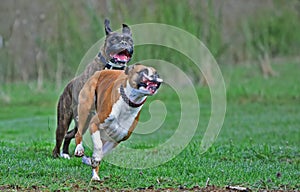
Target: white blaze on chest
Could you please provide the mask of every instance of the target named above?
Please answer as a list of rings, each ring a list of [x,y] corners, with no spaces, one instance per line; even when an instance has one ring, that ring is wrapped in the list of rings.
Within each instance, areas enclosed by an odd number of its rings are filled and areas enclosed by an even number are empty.
[[[128,135],[128,132],[136,117],[142,106],[135,108],[130,107],[127,103],[125,103],[121,96],[120,96],[116,103],[113,105],[112,110],[110,114],[107,119],[105,119],[104,123],[100,124],[101,137],[103,136],[104,141],[105,140],[109,140],[117,142],[121,141],[124,137]]]

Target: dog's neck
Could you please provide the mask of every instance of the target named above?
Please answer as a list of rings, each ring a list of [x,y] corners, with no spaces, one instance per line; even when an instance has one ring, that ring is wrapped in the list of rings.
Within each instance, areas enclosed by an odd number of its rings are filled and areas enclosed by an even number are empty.
[[[127,98],[130,100],[126,101],[131,106],[132,104],[132,107],[138,107],[144,104],[145,101],[147,97],[146,95],[140,92],[139,91],[139,90],[132,88],[127,79],[126,86],[124,89],[124,93],[126,98],[123,97],[125,96],[122,96],[125,101]]]

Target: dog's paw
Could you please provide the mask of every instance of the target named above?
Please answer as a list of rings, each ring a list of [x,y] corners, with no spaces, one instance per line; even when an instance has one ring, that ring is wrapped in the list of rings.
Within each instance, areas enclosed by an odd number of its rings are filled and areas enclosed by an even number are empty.
[[[74,155],[77,157],[82,157],[84,154],[84,149],[81,143],[77,145],[75,150]]]
[[[100,178],[94,169],[93,168],[92,175],[92,179],[90,180],[95,181],[100,181]]]
[[[100,179],[98,175],[94,175],[91,180],[94,181],[100,181]]]
[[[82,163],[87,165],[90,166],[91,166],[91,158],[86,156],[83,156],[82,159]]]
[[[63,153],[61,153],[60,156],[61,157],[65,159],[70,159],[70,158],[69,154]]]

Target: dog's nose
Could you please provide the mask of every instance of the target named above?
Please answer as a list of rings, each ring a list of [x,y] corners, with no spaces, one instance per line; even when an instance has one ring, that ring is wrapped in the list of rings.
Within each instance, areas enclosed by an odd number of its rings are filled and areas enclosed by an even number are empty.
[[[154,82],[161,83],[163,82],[163,79],[160,78],[158,74],[153,74],[155,75],[152,75]]]
[[[124,45],[127,45],[128,43],[126,41],[122,40],[120,43]]]

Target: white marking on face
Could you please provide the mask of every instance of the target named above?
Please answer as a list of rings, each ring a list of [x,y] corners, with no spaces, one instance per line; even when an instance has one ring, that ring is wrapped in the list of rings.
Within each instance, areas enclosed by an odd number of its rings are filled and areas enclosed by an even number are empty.
[[[98,131],[95,132],[91,135],[94,147],[93,154],[93,158],[97,161],[101,161],[102,157],[103,159],[102,147],[102,143],[100,135],[100,131],[96,130]]]
[[[150,76],[150,78],[153,74],[153,70],[152,70],[149,68],[147,68],[148,72],[148,76]]]
[[[148,74],[144,73],[144,75],[148,80],[152,80],[154,79],[150,77],[154,74],[152,70],[148,68],[147,67]]]

